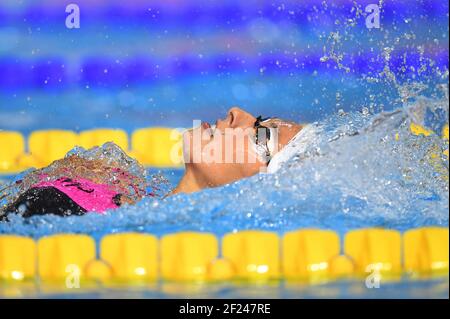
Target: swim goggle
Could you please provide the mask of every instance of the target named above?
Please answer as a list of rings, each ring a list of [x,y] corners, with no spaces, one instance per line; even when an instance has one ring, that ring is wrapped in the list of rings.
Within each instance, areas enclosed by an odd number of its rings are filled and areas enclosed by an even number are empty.
[[[274,154],[276,144],[277,136],[277,128],[269,127],[262,125],[265,123],[273,119],[273,118],[269,117],[265,118],[261,118],[263,117],[259,115],[254,123],[254,127],[255,131],[254,141],[256,148],[257,153],[264,157],[264,159],[268,164]]]
[[[262,116],[258,116],[255,121],[253,127],[255,131],[255,134],[250,136],[250,137],[253,142],[254,150],[261,158],[264,162],[269,163],[274,154],[277,143],[278,132],[278,128],[264,126],[263,124],[273,119],[272,117],[262,118]],[[212,125],[210,129],[211,135],[212,137],[216,132],[216,126]]]

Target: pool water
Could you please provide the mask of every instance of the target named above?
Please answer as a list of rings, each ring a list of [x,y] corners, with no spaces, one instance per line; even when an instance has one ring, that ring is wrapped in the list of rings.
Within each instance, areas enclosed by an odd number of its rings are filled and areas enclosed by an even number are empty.
[[[448,111],[448,98],[443,96],[441,100],[419,99],[395,111],[373,114],[361,112],[339,113],[315,124],[320,133],[313,143],[276,174],[260,174],[225,186],[188,195],[182,194],[162,199],[147,197],[133,206],[125,206],[104,215],[91,214],[81,217],[36,216],[25,220],[18,216],[11,216],[11,223],[0,225],[0,233],[14,233],[37,237],[62,232],[75,232],[86,233],[98,238],[103,234],[122,231],[146,231],[157,235],[184,230],[207,231],[220,236],[228,232],[245,229],[258,229],[275,231],[280,233],[299,228],[311,227],[331,229],[342,235],[349,230],[364,227],[384,227],[401,231],[422,226],[448,226],[449,197],[448,192],[448,161],[442,153],[449,145],[438,134],[427,137],[413,135],[409,129],[411,121],[421,114],[425,119],[427,112],[434,114],[432,127],[440,128],[445,124]],[[175,185],[183,171],[161,171]],[[430,159],[433,152],[439,154],[437,160]],[[150,176],[158,170],[150,170]]]
[[[39,238],[46,235],[60,233],[82,233],[91,235],[98,240],[105,234],[132,231],[147,232],[158,236],[179,231],[193,231],[210,232],[218,236],[239,230],[250,229],[269,230],[282,234],[288,231],[301,228],[331,229],[342,235],[351,230],[366,227],[380,227],[402,231],[423,226],[448,226],[449,195],[448,190],[448,161],[443,155],[433,162],[430,153],[444,151],[449,145],[439,135],[417,136],[411,133],[409,126],[414,117],[431,111],[434,127],[442,127],[447,118],[438,116],[448,112],[447,96],[439,100],[419,99],[393,111],[376,114],[369,114],[364,112],[340,113],[315,124],[320,134],[310,146],[275,174],[262,174],[222,187],[187,195],[181,194],[163,199],[147,198],[132,206],[125,206],[104,215],[92,214],[62,218],[50,215],[24,219],[19,216],[11,216],[9,223],[0,224],[0,233],[12,233]],[[414,297],[420,294],[424,297],[440,297],[448,295],[448,278],[424,282],[405,280],[399,283],[392,283],[376,292],[363,290],[362,282],[343,282],[311,287],[303,286],[276,284],[269,290],[264,289],[263,296],[296,297],[309,297],[328,292],[330,297],[391,297]],[[207,286],[194,292],[223,297],[239,296],[254,293],[249,286]],[[182,170],[159,170],[150,169],[149,174],[161,172],[174,186],[183,174]],[[151,289],[132,292],[144,296],[166,296],[164,285]],[[90,293],[97,296],[128,295],[124,290],[103,290]],[[180,285],[182,291],[190,286]]]
[[[51,215],[26,219],[12,215],[9,223],[0,223],[0,234],[11,233],[35,238],[58,233],[86,233],[98,240],[105,234],[130,231],[147,232],[158,236],[179,231],[202,231],[221,236],[229,232],[248,229],[270,230],[280,234],[300,228],[332,229],[341,236],[350,230],[366,227],[380,227],[402,231],[423,226],[449,227],[448,159],[441,154],[449,145],[441,136],[442,127],[448,122],[448,2],[405,1],[385,2],[381,29],[366,29],[363,15],[356,13],[368,2],[316,1],[304,5],[296,1],[275,1],[267,7],[252,2],[240,9],[232,5],[225,10],[201,7],[206,16],[193,26],[189,10],[170,20],[172,8],[159,7],[163,14],[147,19],[154,13],[145,8],[146,15],[133,16],[146,1],[133,5],[135,10],[122,10],[119,5],[106,10],[96,3],[86,13],[86,26],[75,32],[68,31],[51,17],[44,19],[30,13],[25,20],[18,14],[11,14],[12,27],[0,23],[0,128],[28,133],[37,129],[59,128],[79,131],[96,127],[118,127],[130,133],[137,128],[150,126],[189,127],[195,118],[212,122],[222,117],[230,106],[239,105],[255,115],[276,116],[315,125],[320,134],[310,146],[274,175],[262,174],[225,186],[188,195],[182,194],[164,199],[147,198],[133,206],[126,206],[103,215],[93,214],[63,218]],[[72,294],[46,293],[33,287],[24,290],[24,296],[73,297],[238,297],[296,298],[300,297],[403,298],[448,298],[448,278],[417,281],[406,279],[399,282],[382,284],[381,289],[367,289],[362,282],[339,282],[316,285],[277,283],[265,286],[245,285],[188,285],[159,283],[150,287],[104,288]],[[426,137],[411,134],[409,127],[412,122],[431,128],[436,134]],[[173,187],[183,174],[183,170],[161,170]],[[0,180],[11,181],[18,177],[9,176]],[[160,170],[150,168],[149,177]]]
[[[205,284],[193,283],[167,283],[159,282],[142,285],[127,285],[111,287],[77,289],[60,291],[51,291],[41,287],[37,289],[33,286],[25,287],[11,287],[0,289],[0,295],[9,297],[75,299],[93,298],[98,299],[112,299],[130,298],[134,299],[147,298],[211,298],[276,299],[280,298],[287,299],[296,299],[323,298],[327,299],[342,298],[351,299],[355,298],[382,299],[401,299],[405,298],[420,299],[447,299],[449,294],[449,282],[448,278],[421,280],[404,280],[399,282],[381,283],[379,288],[368,289],[362,281],[344,281],[315,284],[280,282],[274,282],[267,284],[259,284],[242,282],[238,283]]]

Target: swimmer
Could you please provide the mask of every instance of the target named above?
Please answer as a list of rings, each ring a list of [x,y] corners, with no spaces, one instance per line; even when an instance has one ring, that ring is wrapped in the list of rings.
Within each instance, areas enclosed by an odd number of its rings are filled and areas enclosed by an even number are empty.
[[[167,196],[183,193],[191,193],[207,188],[218,187],[263,172],[273,173],[297,151],[298,147],[309,133],[308,125],[304,126],[293,122],[270,117],[269,118],[255,117],[242,109],[235,107],[229,110],[225,118],[217,120],[214,126],[204,121],[196,128],[186,131],[183,135],[183,149],[185,164],[185,172],[180,182]],[[131,173],[123,168],[122,163],[110,157],[93,156],[82,157],[75,154],[54,162],[46,168],[32,171],[16,183],[18,190],[13,198],[0,212],[0,220],[6,220],[7,213],[15,213],[26,217],[51,213],[62,216],[75,215],[82,215],[88,212],[96,212],[100,213],[117,208],[125,204],[134,204],[148,195],[144,168],[120,150],[121,156],[139,168],[137,173]],[[0,189],[0,199],[5,196]],[[155,183],[151,188],[159,188]],[[109,143],[115,148],[120,148],[114,144]]]

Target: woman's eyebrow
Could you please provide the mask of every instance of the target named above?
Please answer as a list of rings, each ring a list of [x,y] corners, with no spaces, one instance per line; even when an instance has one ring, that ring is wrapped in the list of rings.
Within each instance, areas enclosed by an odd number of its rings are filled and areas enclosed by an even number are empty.
[[[278,126],[278,125],[280,121],[280,119],[274,118],[271,119],[266,122],[265,122],[261,124],[266,124],[273,128],[279,127]]]

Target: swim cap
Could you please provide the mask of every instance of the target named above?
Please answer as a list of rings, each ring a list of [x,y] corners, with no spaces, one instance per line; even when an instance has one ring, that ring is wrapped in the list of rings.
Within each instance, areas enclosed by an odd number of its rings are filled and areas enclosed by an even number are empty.
[[[78,205],[85,210],[89,212],[93,212],[102,213],[110,209],[114,209],[118,207],[117,199],[119,194],[106,185],[95,183],[89,180],[79,178],[76,181],[69,178],[58,178],[60,179],[48,181],[44,180],[32,186],[34,188],[53,187],[67,196]]]
[[[274,155],[269,163],[267,170],[268,173],[274,173],[279,170],[282,166],[284,164],[290,160],[295,156],[300,154],[304,152],[317,135],[317,128],[311,124],[307,124],[290,140],[286,146],[282,148],[279,152]]]

